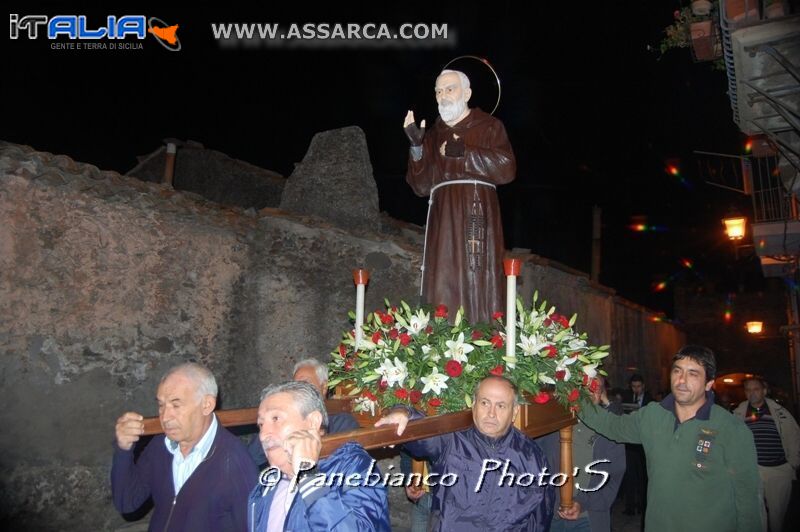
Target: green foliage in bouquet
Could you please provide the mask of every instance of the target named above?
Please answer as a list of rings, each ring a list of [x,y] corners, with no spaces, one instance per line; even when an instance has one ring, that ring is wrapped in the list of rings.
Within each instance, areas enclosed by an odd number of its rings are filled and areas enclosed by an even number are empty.
[[[346,331],[329,364],[331,388],[343,382],[350,387],[348,393],[355,397],[354,411],[375,413],[398,404],[408,405],[424,411],[431,407],[441,414],[471,408],[473,392],[477,383],[488,374],[502,375],[515,383],[521,391],[530,394],[536,403],[544,403],[554,397],[565,406],[575,410],[580,396],[597,387],[596,374],[606,374],[600,368],[602,359],[609,354],[607,345],[596,347],[587,344],[586,334],[578,334],[573,328],[577,316],[568,319],[542,301],[537,307],[538,293],[534,293],[530,309],[524,308],[521,299],[517,299],[517,341],[513,356],[506,355],[506,338],[502,312],[496,312],[491,323],[470,325],[459,308],[451,325],[448,320],[448,310],[445,306],[413,308],[401,301],[400,306],[393,306],[386,300],[386,310],[376,310],[366,317],[360,346],[356,351],[354,330]]]

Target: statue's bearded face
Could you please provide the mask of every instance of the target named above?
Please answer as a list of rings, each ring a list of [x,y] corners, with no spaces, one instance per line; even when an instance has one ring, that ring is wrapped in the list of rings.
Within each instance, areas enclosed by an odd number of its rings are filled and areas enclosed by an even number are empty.
[[[467,102],[471,93],[470,89],[463,90],[459,76],[455,73],[445,73],[437,78],[435,89],[436,98],[440,115],[443,121],[449,125],[453,125],[466,115],[467,109]]]

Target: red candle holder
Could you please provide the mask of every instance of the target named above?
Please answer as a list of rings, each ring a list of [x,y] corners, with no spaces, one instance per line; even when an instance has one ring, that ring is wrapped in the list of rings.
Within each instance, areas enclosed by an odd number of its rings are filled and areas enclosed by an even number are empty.
[[[369,280],[369,271],[365,269],[354,269],[352,273],[353,273],[353,280],[356,285],[364,285],[368,284]]]
[[[508,276],[518,276],[520,273],[522,263],[521,259],[517,258],[507,258],[503,260],[505,275]]]

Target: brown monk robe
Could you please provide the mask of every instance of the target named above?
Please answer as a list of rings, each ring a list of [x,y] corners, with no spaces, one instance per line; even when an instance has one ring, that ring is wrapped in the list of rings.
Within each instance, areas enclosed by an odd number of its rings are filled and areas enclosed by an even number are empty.
[[[423,297],[428,304],[447,304],[451,320],[459,306],[463,306],[470,323],[490,322],[492,313],[504,310],[505,302],[502,262],[505,248],[499,204],[495,188],[487,184],[470,184],[440,185],[433,193],[427,223],[423,280]],[[436,185],[455,180],[476,180],[494,185],[507,184],[515,178],[516,166],[514,155],[503,124],[478,108],[472,108],[466,116],[451,127],[438,117],[433,128],[424,135],[421,158],[417,160],[410,154],[406,179],[418,196],[428,196]],[[459,156],[442,155],[443,143],[447,143],[451,152]]]

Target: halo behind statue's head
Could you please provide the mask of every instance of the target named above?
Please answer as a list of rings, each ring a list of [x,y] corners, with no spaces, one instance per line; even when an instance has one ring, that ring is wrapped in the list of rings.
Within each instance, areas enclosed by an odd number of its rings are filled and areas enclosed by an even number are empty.
[[[490,114],[494,113],[499,106],[501,95],[501,83],[496,71],[486,59],[472,55],[463,55],[453,59],[444,66],[441,70],[453,70],[463,73],[469,79],[472,90],[472,96],[470,100],[471,107],[481,107],[486,110],[491,108]]]

